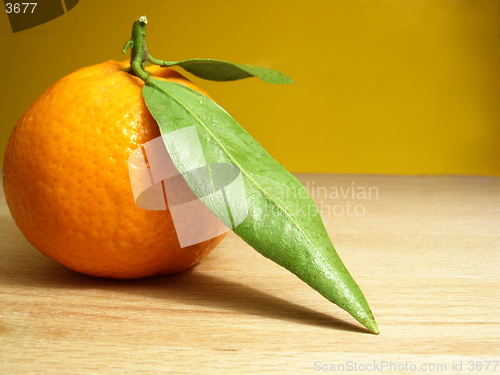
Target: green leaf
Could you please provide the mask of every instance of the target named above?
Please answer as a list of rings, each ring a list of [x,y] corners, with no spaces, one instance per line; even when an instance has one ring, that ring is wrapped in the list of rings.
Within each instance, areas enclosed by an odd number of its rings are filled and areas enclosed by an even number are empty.
[[[261,67],[252,66],[211,59],[191,59],[173,62],[162,61],[154,59],[149,59],[156,64],[166,67],[178,65],[190,73],[204,79],[216,81],[232,81],[250,77],[256,77],[268,83],[281,84],[293,84],[294,80],[277,70]]]
[[[316,206],[303,186],[275,160],[221,107],[205,96],[179,84],[148,78],[143,89],[143,95],[148,108],[158,123],[165,144],[174,164],[198,198],[239,236],[261,254],[289,270],[324,296],[348,312],[372,332],[378,333],[378,328],[364,296],[335,251]],[[225,207],[206,190],[216,191],[222,184],[214,180],[215,167],[222,163],[235,166],[239,169],[243,188],[225,188]],[[210,172],[204,177],[190,171],[201,164],[192,147],[201,147],[203,157]],[[227,218],[228,210],[231,214],[230,222]]]

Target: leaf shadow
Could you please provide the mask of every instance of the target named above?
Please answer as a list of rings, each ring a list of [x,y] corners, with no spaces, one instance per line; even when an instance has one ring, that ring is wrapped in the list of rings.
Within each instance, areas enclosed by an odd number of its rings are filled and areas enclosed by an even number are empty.
[[[4,251],[0,246],[0,286],[20,286],[30,288],[78,290],[87,290],[92,289],[140,295],[144,297],[172,301],[188,306],[202,306],[220,311],[231,311],[239,314],[257,316],[314,326],[326,327],[339,330],[370,334],[365,328],[298,304],[253,287],[202,271],[198,271],[195,267],[177,274],[130,280],[121,280],[91,277],[72,271],[49,259],[28,244],[13,222],[0,221],[7,225],[0,232],[11,229],[19,232],[15,234],[16,250]]]

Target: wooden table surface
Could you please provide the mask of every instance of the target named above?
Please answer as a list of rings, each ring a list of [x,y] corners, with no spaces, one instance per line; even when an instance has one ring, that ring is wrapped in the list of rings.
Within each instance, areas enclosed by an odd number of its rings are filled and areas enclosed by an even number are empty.
[[[345,312],[322,297],[287,271],[261,256],[231,232],[211,254],[192,270],[176,275],[127,281],[92,278],[68,270],[44,256],[27,243],[10,216],[2,190],[0,197],[0,374],[172,373],[229,374],[260,373],[435,373],[500,373],[500,177],[419,177],[351,175],[297,175],[323,209],[323,219],[334,244],[347,267],[363,290],[377,319],[381,335],[370,334]]]

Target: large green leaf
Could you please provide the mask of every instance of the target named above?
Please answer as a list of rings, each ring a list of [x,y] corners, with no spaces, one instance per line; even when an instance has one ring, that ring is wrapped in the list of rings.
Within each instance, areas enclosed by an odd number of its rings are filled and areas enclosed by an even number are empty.
[[[143,89],[143,95],[148,108],[157,122],[168,151],[175,165],[190,187],[212,212],[231,227],[234,232],[261,254],[289,270],[324,296],[348,312],[372,332],[378,333],[378,328],[364,296],[337,254],[326,231],[316,206],[302,185],[261,147],[226,111],[204,95],[178,84],[148,78]],[[216,167],[222,163],[237,167],[241,173],[244,189],[225,189],[225,206],[221,207],[220,199],[216,199],[206,191],[218,191],[223,184],[213,179]],[[199,166],[199,155],[192,151],[194,143],[201,148],[210,174],[204,176],[192,172],[194,167]],[[231,211],[231,221],[227,222],[227,210]]]
[[[197,58],[180,61],[171,62],[158,60],[152,58],[149,60],[156,64],[166,67],[175,66],[179,66],[192,74],[204,79],[216,81],[232,81],[250,77],[256,77],[268,83],[283,84],[294,84],[293,79],[278,71],[273,69],[261,67],[245,65],[212,59],[201,59]]]

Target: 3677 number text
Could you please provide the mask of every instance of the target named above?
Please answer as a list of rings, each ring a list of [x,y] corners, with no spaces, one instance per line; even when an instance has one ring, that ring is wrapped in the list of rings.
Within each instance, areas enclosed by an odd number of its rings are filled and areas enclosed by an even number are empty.
[[[6,12],[9,13],[22,13],[26,13],[29,7],[32,6],[31,13],[33,13],[37,4],[38,3],[6,3]],[[24,9],[21,8],[24,6]]]
[[[467,370],[473,372],[490,371],[488,370],[495,371],[496,371],[499,361],[468,361],[467,364]]]

